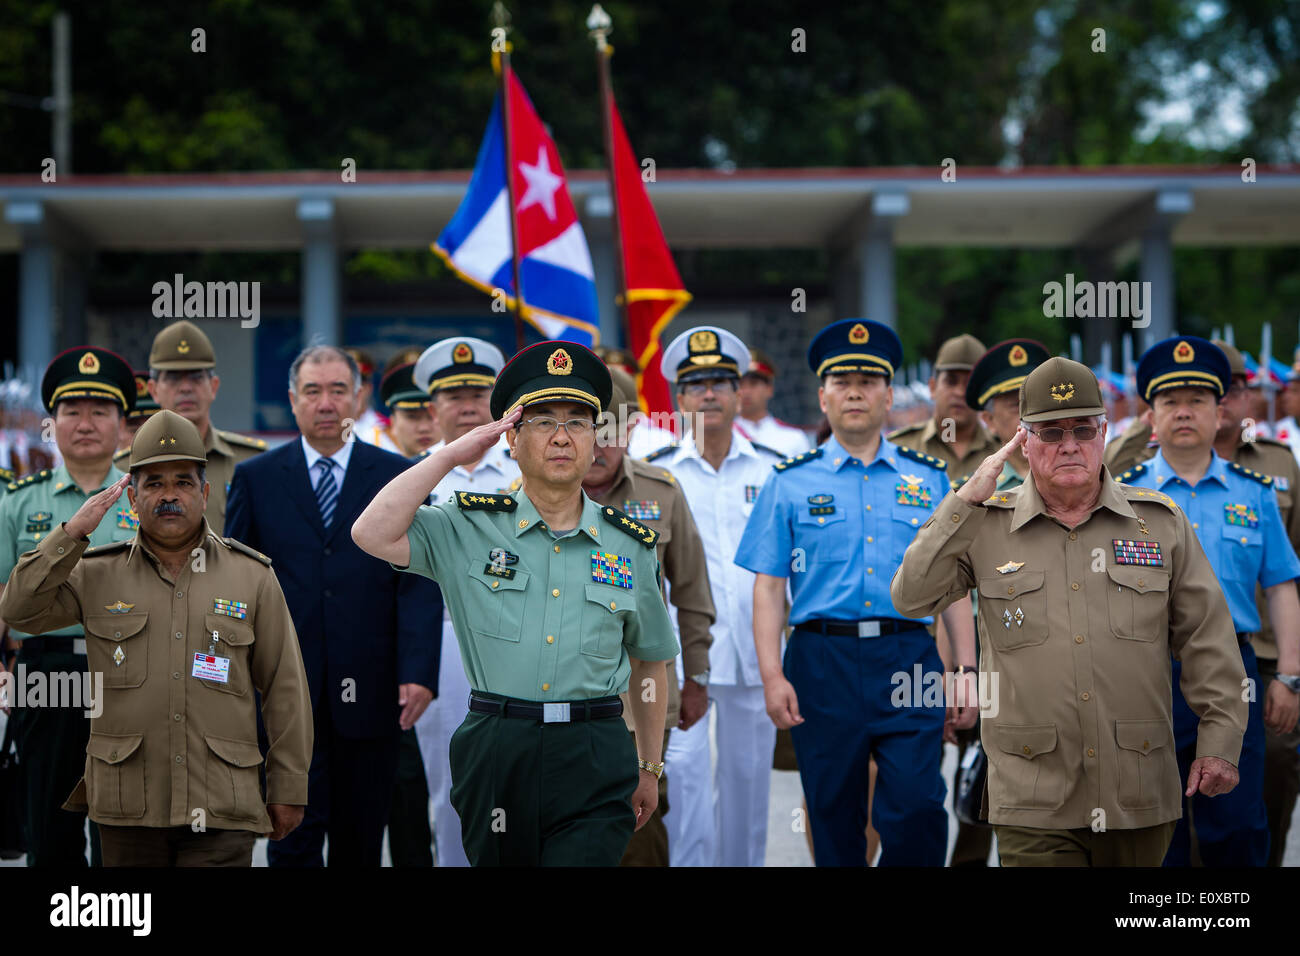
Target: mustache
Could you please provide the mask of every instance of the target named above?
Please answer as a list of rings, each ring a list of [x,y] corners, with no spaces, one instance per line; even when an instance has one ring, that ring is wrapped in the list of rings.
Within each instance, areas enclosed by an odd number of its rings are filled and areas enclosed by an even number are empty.
[[[153,510],[153,515],[158,516],[168,514],[184,515],[185,511],[182,505],[178,502],[165,501],[156,506]]]

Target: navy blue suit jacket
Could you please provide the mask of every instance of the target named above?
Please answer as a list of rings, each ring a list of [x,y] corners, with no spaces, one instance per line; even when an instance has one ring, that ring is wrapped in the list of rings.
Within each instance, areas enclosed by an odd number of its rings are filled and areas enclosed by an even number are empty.
[[[437,692],[443,605],[436,583],[422,577],[401,572],[360,550],[351,539],[350,526],[381,488],[410,465],[408,460],[359,440],[355,440],[329,532],[324,529],[300,439],[245,461],[236,467],[227,501],[225,534],[269,555],[294,620],[315,712],[325,703],[336,731],[347,738],[376,737],[399,732],[398,685],[415,682]],[[356,682],[345,695],[345,680]]]

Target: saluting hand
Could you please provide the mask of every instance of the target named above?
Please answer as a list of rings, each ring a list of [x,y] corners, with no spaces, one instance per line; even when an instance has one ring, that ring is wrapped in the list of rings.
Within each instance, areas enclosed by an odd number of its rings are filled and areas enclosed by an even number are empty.
[[[1196,759],[1191,766],[1185,796],[1191,797],[1198,791],[1207,796],[1215,796],[1229,792],[1234,789],[1239,781],[1238,769],[1230,763],[1218,757],[1206,756]]]
[[[75,539],[85,539],[96,529],[106,513],[118,500],[129,482],[129,475],[126,475],[107,488],[88,498],[73,516],[65,522],[64,527],[66,532]]]
[[[998,479],[1008,458],[1013,451],[1024,444],[1028,433],[1024,427],[1020,426],[1011,440],[994,453],[985,459],[964,485],[956,492],[957,496],[973,504],[979,504],[991,497],[996,490]]]
[[[501,435],[522,418],[522,406],[511,412],[501,419],[478,426],[464,435],[445,446],[444,450],[455,465],[467,465],[478,461],[493,446],[499,441]]]

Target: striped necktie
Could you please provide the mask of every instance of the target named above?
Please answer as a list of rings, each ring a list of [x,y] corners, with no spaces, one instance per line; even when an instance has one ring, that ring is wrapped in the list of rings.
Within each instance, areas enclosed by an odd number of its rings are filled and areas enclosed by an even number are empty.
[[[321,473],[316,485],[316,497],[320,509],[323,525],[326,530],[330,529],[339,493],[339,488],[334,476],[334,463],[330,458],[323,457],[316,462]]]

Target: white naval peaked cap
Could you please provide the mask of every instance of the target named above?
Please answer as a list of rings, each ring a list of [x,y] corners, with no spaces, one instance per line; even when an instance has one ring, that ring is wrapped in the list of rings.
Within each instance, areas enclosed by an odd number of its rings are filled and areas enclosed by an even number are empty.
[[[701,378],[739,378],[750,362],[750,350],[743,341],[733,333],[714,326],[697,326],[683,332],[674,338],[664,351],[661,361],[661,371],[667,382],[680,383]]]
[[[491,343],[475,337],[456,336],[439,340],[424,351],[415,364],[413,376],[416,387],[429,394],[439,389],[467,386],[492,387],[505,362],[502,351]]]

